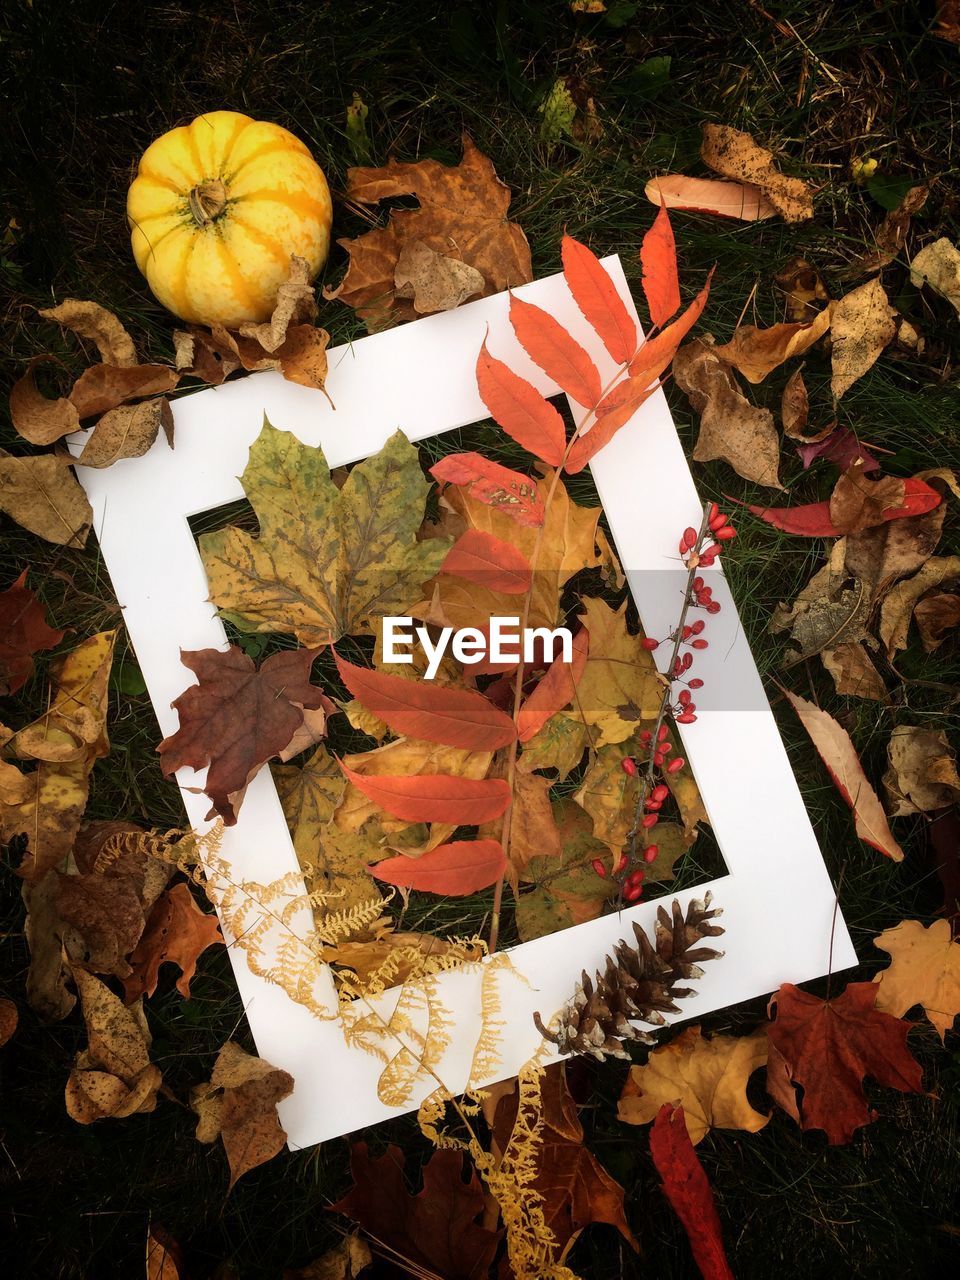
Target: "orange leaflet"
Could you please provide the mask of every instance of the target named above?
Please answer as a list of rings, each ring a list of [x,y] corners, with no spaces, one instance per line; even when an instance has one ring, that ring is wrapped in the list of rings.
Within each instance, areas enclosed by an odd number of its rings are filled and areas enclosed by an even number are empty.
[[[494,591],[509,594],[524,594],[530,588],[532,575],[530,566],[524,554],[510,544],[491,534],[477,530],[467,530],[449,551],[441,567],[443,571],[463,578]]]
[[[662,205],[652,226],[645,235],[641,246],[640,257],[642,268],[642,286],[647,302],[652,323],[659,328],[679,310],[681,300],[680,295],[675,241],[666,206]]]
[[[500,465],[475,452],[448,455],[430,468],[430,472],[438,482],[455,484],[466,488],[471,495],[484,504],[494,507],[524,527],[541,527],[544,521],[545,511],[534,480]]]
[[[629,372],[632,377],[641,375],[646,371],[651,370],[658,366],[665,368],[672,360],[681,343],[702,313],[706,305],[715,268],[712,268],[704,287],[682,315],[660,333],[644,343],[630,363]]]
[[[583,673],[587,661],[589,646],[589,632],[582,626],[572,640],[573,657],[570,664],[556,658],[522,706],[518,718],[518,734],[521,742],[528,742],[555,713],[567,706],[573,699],[576,687]]]
[[[516,729],[512,719],[489,702],[482,694],[467,690],[448,688],[417,680],[412,680],[353,665],[334,655],[340,676],[352,695],[396,732],[424,740],[476,751],[492,751],[509,744],[516,739]]]
[[[449,775],[365,776],[339,761],[342,772],[365,796],[391,815],[408,822],[432,822],[475,825],[503,816],[510,799],[510,789],[506,781],[499,779],[472,780]]]
[[[636,326],[612,281],[596,256],[586,246],[565,234],[561,245],[564,276],[578,307],[601,339],[610,355],[620,365],[630,360],[636,350],[637,342]]]
[[[601,391],[600,375],[592,359],[580,344],[548,313],[511,295],[509,315],[517,338],[531,359],[577,402],[587,408],[592,408],[599,399]]]
[[[628,401],[600,418],[596,422],[586,435],[577,439],[570,450],[565,467],[567,474],[575,474],[583,469],[600,450],[615,436],[622,426],[626,424],[649,397],[660,388],[660,383],[656,382],[637,395],[635,399]]]
[[[454,896],[468,895],[496,883],[504,873],[506,866],[506,853],[498,841],[490,839],[461,841],[445,844],[416,858],[400,856],[386,860],[368,868],[373,876],[390,884],[406,888]]]
[[[536,388],[511,370],[506,364],[490,355],[484,340],[477,362],[476,373],[480,396],[491,415],[504,431],[531,453],[550,465],[558,466],[563,458],[566,446],[565,428],[559,413]]]
[[[697,1266],[704,1280],[734,1280],[723,1246],[719,1217],[710,1184],[690,1140],[682,1109],[666,1102],[657,1115],[650,1132],[650,1149],[653,1161],[662,1181],[664,1192],[686,1231]]]

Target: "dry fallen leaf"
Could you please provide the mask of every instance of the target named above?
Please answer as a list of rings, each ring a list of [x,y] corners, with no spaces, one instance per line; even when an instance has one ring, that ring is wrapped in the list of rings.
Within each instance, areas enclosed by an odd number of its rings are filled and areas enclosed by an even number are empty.
[[[957,773],[955,753],[943,731],[919,726],[899,725],[893,729],[888,746],[889,767],[883,779],[891,814],[897,816],[934,811],[950,805],[960,799],[960,778]]]
[[[422,315],[453,309],[468,298],[481,294],[485,286],[484,276],[475,268],[455,258],[441,254],[420,241],[408,241],[400,252],[395,269],[395,289],[397,298],[412,299],[415,312]]]
[[[828,560],[800,592],[792,604],[779,603],[769,623],[769,629],[774,635],[789,630],[798,649],[789,651],[790,665],[802,659],[834,650],[839,646],[855,644],[866,637],[871,605],[870,592],[848,570],[845,564],[846,539],[839,539],[834,543]]]
[[[960,1009],[960,942],[953,939],[949,920],[937,920],[927,927],[919,920],[904,920],[894,927],[886,930],[874,939],[874,945],[891,955],[891,964],[873,979],[878,986],[876,1007],[898,1018],[903,1017],[914,1005],[921,1005],[943,1042]]]
[[[743,221],[754,221],[775,216],[777,211],[757,187],[749,183],[727,182],[714,179],[705,179],[676,174],[655,176],[645,186],[645,197],[658,207],[662,204],[668,208],[710,213]]]
[[[79,429],[80,419],[77,410],[68,398],[50,398],[43,394],[36,385],[35,373],[36,367],[49,363],[58,363],[51,357],[41,355],[29,361],[25,372],[14,384],[10,394],[10,413],[13,424],[18,433],[30,443],[41,446],[50,444]]]
[[[858,836],[872,847],[896,861],[901,861],[905,855],[893,836],[877,795],[867,780],[849,734],[830,716],[814,704],[785,689],[784,694],[797,713],[840,793],[853,812]]]
[[[288,1268],[284,1271],[283,1280],[357,1280],[363,1271],[373,1263],[373,1257],[367,1243],[357,1235],[346,1235],[335,1247],[305,1267],[293,1270]]]
[[[829,517],[836,531],[841,534],[856,533],[883,523],[885,511],[902,507],[905,495],[905,485],[903,480],[892,476],[883,476],[873,481],[865,475],[863,463],[855,463],[849,470],[839,477],[829,501]]]
[[[889,303],[882,284],[876,277],[846,295],[835,304],[831,328],[833,341],[831,391],[838,400],[862,376],[872,367],[884,349],[896,335],[895,310]]]
[[[213,1143],[218,1136],[222,1139],[230,1169],[229,1191],[244,1174],[269,1160],[283,1149],[287,1137],[277,1117],[276,1104],[292,1092],[295,1081],[289,1074],[246,1052],[231,1040],[220,1049],[209,1084],[197,1086],[191,1090],[190,1105],[198,1116],[196,1136],[202,1143]]]
[[[270,320],[266,322],[241,324],[239,332],[242,337],[249,338],[267,352],[274,353],[283,345],[291,324],[305,322],[311,325],[317,314],[317,306],[310,268],[306,260],[291,254],[289,275],[278,291],[277,300]]]
[[[51,454],[16,458],[0,448],[0,509],[25,529],[52,543],[73,547],[84,547],[94,514],[85,493],[68,467],[67,461]]]
[[[820,308],[818,304],[829,301],[829,293],[817,269],[806,258],[794,257],[787,261],[773,278],[783,293],[787,321],[800,322],[812,320]]]
[[[743,478],[774,488],[781,488],[778,475],[780,452],[779,438],[771,411],[750,403],[741,392],[733,376],[709,344],[701,339],[696,339],[680,349],[672,364],[677,384],[688,396],[695,410],[701,414],[700,432],[693,454],[696,461],[726,460]]]
[[[0,1001],[0,1047],[7,1043],[15,1033],[18,1022],[18,1012],[16,1004],[10,999],[3,997]]]
[[[830,329],[832,309],[831,303],[813,318],[801,323],[779,324],[764,328],[748,325],[738,326],[730,342],[713,348],[713,353],[721,360],[737,369],[750,383],[761,383],[767,375],[789,359],[802,354],[815,344]]]
[[[913,577],[895,584],[884,599],[881,609],[879,634],[891,658],[898,650],[907,648],[910,622],[922,597],[946,583],[954,583],[960,576],[960,555],[943,557],[931,556]]]
[[[618,1119],[630,1124],[645,1124],[654,1120],[665,1102],[682,1106],[691,1141],[695,1146],[713,1129],[734,1129],[755,1133],[767,1124],[770,1117],[756,1111],[747,1100],[746,1089],[750,1074],[767,1062],[767,1039],[764,1027],[744,1038],[717,1034],[708,1039],[702,1036],[698,1024],[685,1027],[669,1044],[658,1046],[651,1051],[645,1064],[632,1066],[618,1103]]]
[[[802,369],[797,369],[790,377],[784,387],[781,400],[781,418],[785,435],[792,439],[814,442],[821,440],[834,429],[831,423],[820,432],[810,437],[804,434],[809,415],[809,399],[807,389],[802,374]]]
[[[127,1008],[99,979],[79,968],[73,968],[73,977],[79,995],[88,1037],[88,1048],[78,1055],[66,1086],[67,1113],[80,1124],[88,1124],[100,1119],[117,1118],[155,1109],[157,1092],[161,1083],[160,1070],[149,1061],[150,1036],[140,1006]]]
[[[824,666],[833,678],[837,693],[842,696],[850,696],[885,701],[887,697],[887,689],[868,652],[861,643],[844,643],[822,651],[820,655]]]
[[[914,616],[924,649],[928,653],[933,652],[946,640],[949,634],[960,626],[960,595],[955,592],[936,592],[919,600],[914,609]]]
[[[131,972],[126,957],[137,945],[144,928],[144,915],[135,881],[131,877],[90,874],[64,874],[55,868],[49,875],[52,879],[53,902],[58,918],[54,927],[58,942],[62,944],[70,960],[96,973],[125,977]]]
[[[198,907],[187,885],[181,882],[166,890],[154,905],[136,947],[129,953],[129,964],[132,971],[124,980],[124,999],[128,1005],[140,997],[153,995],[158,983],[160,966],[164,963],[175,963],[181,971],[176,986],[183,998],[190,997],[190,982],[194,975],[199,957],[209,946],[224,943],[216,915],[203,912]]]
[[[759,146],[749,134],[731,127],[707,123],[703,127],[701,157],[708,166],[725,177],[755,185],[788,223],[807,220],[813,216],[813,194],[811,188],[801,180],[783,175],[777,168],[772,153]]]
[[[912,260],[910,266],[911,283],[917,287],[928,285],[949,302],[960,315],[960,252],[949,239],[943,237],[925,246]]]
[[[396,264],[405,245],[417,242],[445,257],[454,258],[477,270],[484,279],[483,297],[532,280],[529,244],[520,226],[507,220],[511,192],[497,177],[491,161],[464,135],[464,156],[459,166],[446,166],[432,159],[407,164],[393,160],[381,168],[359,168],[348,170],[347,198],[365,205],[411,194],[419,199],[419,208],[392,210],[388,224],[354,240],[340,240],[352,258],[347,273],[338,288],[324,293],[355,308],[371,330],[417,315],[412,302],[397,301],[395,286]]]
[[[68,298],[56,307],[40,310],[39,314],[76,334],[79,338],[93,341],[104,363],[119,366],[132,366],[138,363],[133,341],[124,327],[113,313],[94,302]]]
[[[75,381],[69,397],[81,419],[95,417],[130,401],[156,395],[163,395],[174,388],[180,380],[181,374],[165,365],[153,364],[129,366],[95,364],[87,368]]]
[[[929,195],[930,184],[920,184],[909,189],[895,209],[888,211],[874,234],[874,248],[854,259],[842,274],[849,278],[878,271],[893,262],[903,248],[912,217],[923,208]]]
[[[76,465],[104,468],[121,459],[139,457],[146,453],[156,439],[161,426],[169,445],[173,446],[173,415],[168,401],[165,396],[131,405],[122,405],[108,411],[97,421],[76,461]]]
[[[46,609],[26,582],[28,570],[24,569],[10,587],[0,593],[0,696],[7,696],[19,690],[33,674],[34,667],[33,656],[40,651],[48,650],[58,645],[65,632],[50,627],[46,620]]]

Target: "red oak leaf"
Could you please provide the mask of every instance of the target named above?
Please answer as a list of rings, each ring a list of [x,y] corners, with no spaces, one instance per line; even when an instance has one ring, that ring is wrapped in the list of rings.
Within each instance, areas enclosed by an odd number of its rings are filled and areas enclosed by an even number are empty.
[[[923,1071],[906,1046],[911,1024],[874,1008],[879,988],[874,982],[850,983],[839,996],[824,1001],[786,982],[772,998],[768,1009],[773,1020],[767,1027],[769,1040],[780,1056],[775,1061],[783,1077],[771,1095],[779,1102],[787,1080],[804,1090],[798,1107],[802,1129],[824,1129],[831,1144],[847,1143],[858,1129],[877,1118],[869,1107],[862,1085],[867,1074],[880,1084],[906,1092],[920,1092]]]
[[[28,570],[24,569],[15,582],[0,594],[0,695],[13,694],[33,675],[33,656],[36,652],[53,648],[60,642],[65,632],[48,626],[44,608],[31,589],[25,585]]]
[[[185,999],[190,997],[190,982],[196,971],[198,958],[207,947],[224,942],[216,916],[200,910],[185,883],[178,883],[163,893],[151,909],[143,934],[128,960],[134,972],[124,979],[124,998],[128,1005],[142,995],[151,995],[156,991],[161,963],[174,963],[182,970],[176,986]]]
[[[310,668],[319,650],[299,649],[271,655],[257,671],[253,660],[235,645],[226,650],[181,651],[181,660],[199,678],[199,684],[189,687],[172,703],[180,717],[180,729],[158,746],[165,776],[186,765],[195,769],[209,765],[204,791],[214,803],[211,812],[219,814],[228,826],[236,823],[236,812],[246,786],[264,762],[284,751],[304,722],[304,708],[331,710],[332,704],[319,689],[309,683]]]

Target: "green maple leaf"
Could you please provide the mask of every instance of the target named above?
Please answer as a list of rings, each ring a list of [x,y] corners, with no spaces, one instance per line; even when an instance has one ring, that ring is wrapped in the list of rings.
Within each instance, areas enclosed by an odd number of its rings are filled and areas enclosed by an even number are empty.
[[[417,540],[429,486],[419,466],[416,450],[398,430],[381,451],[355,466],[341,489],[333,482],[322,449],[310,447],[265,421],[240,481],[260,522],[258,538],[234,527],[201,536],[200,549],[209,580],[211,599],[222,610],[237,615],[245,631],[291,633],[310,648],[334,642],[344,635],[373,631],[378,618],[399,613],[418,596],[419,587],[437,571],[449,547],[448,539]]]

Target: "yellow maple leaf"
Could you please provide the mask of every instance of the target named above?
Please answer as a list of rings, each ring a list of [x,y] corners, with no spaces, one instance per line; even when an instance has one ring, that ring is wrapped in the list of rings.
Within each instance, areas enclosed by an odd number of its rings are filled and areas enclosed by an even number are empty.
[[[754,1110],[746,1098],[746,1085],[752,1072],[766,1063],[768,1051],[766,1032],[762,1028],[747,1037],[717,1035],[707,1040],[701,1034],[699,1025],[690,1025],[670,1042],[651,1051],[646,1065],[631,1068],[618,1105],[618,1117],[629,1124],[644,1124],[654,1120],[663,1104],[682,1105],[691,1142],[695,1145],[713,1128],[734,1129],[756,1132],[767,1124],[769,1117]]]
[[[873,979],[879,986],[876,1008],[900,1018],[914,1005],[920,1005],[943,1041],[960,1009],[960,942],[953,941],[949,922],[941,919],[926,927],[918,920],[905,920],[875,938],[873,944],[891,955],[891,965]]]
[[[355,466],[339,490],[333,481],[321,449],[304,446],[297,438],[266,423],[253,447],[241,481],[260,523],[258,538],[234,526],[201,536],[200,549],[207,572],[212,600],[223,610],[238,615],[247,631],[294,633],[308,647],[335,642],[341,635],[375,631],[378,619],[390,614],[403,614],[408,603],[418,597],[422,584],[436,572],[450,546],[446,539],[417,539],[429,486],[421,470],[416,450],[398,430],[379,452]]]

